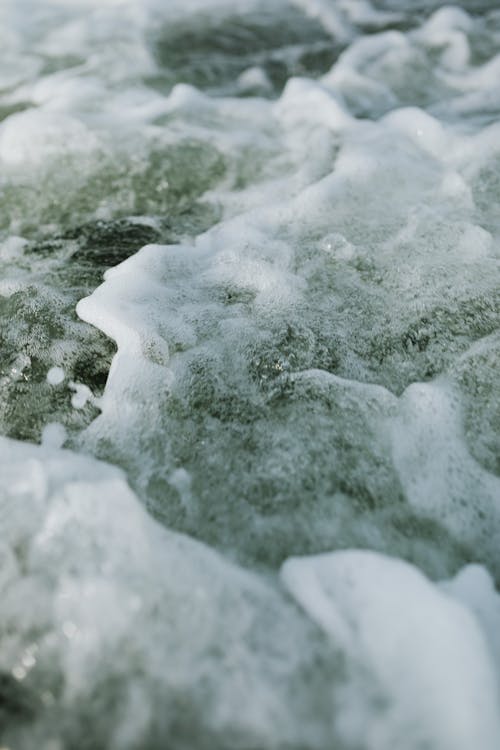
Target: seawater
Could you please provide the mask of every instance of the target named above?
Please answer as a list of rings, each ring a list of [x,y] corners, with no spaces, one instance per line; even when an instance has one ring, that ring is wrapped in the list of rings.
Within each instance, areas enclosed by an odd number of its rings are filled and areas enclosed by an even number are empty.
[[[500,13],[496,3],[381,0],[171,0],[2,0],[0,18],[0,740],[10,750],[332,750],[497,750],[500,745],[500,294]]]

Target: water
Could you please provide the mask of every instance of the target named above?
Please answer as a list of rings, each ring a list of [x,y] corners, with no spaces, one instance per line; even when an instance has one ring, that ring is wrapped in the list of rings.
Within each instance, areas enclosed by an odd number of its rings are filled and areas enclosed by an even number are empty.
[[[18,749],[327,750],[495,750],[500,744],[500,555],[500,272],[500,92],[500,13],[494,4],[333,0],[221,1],[95,0],[4,0],[0,9],[0,593],[0,738],[5,747]]]

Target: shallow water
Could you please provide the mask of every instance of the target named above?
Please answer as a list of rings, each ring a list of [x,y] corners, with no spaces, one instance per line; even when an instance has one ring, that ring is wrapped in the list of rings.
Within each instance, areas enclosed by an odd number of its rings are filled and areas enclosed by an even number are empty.
[[[345,0],[195,0],[172,2],[128,0],[3,0],[0,11],[0,738],[5,748],[54,750],[88,748],[296,750],[495,750],[500,744],[500,488],[500,89],[500,13],[495,4]]]

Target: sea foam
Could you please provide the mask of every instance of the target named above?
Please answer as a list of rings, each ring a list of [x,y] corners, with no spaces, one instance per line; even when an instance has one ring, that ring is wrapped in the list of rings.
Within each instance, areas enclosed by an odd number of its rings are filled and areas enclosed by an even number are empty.
[[[270,6],[256,0],[103,1],[4,0],[0,12],[0,321],[0,743],[19,750],[79,748],[338,750],[493,750],[500,745],[500,608],[499,601],[500,469],[499,306],[500,16],[496,8],[471,0],[454,9],[431,0],[413,5],[392,0],[279,0]]]

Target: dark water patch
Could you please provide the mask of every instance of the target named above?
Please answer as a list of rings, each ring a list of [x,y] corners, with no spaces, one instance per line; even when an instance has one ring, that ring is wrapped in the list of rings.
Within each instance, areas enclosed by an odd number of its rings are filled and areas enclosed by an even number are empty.
[[[0,672],[0,738],[1,740],[3,731],[7,725],[11,726],[14,723],[31,721],[36,713],[39,703],[37,696],[23,683],[17,680],[10,674],[6,672]]]
[[[69,385],[70,381],[78,381],[81,374],[87,375],[85,382],[97,397],[102,391],[115,347],[106,337],[76,319],[73,309],[81,291],[76,288],[60,293],[42,283],[33,281],[30,285],[8,297],[0,297],[0,320],[10,322],[3,326],[0,338],[0,432],[10,437],[36,442],[40,440],[43,428],[47,423],[57,421],[64,425],[69,433],[80,430],[96,416],[98,410],[90,403],[81,409],[74,409],[71,402],[73,392]],[[47,383],[47,372],[55,365],[64,370],[64,381],[56,386]]]
[[[119,219],[114,221],[107,221],[99,220],[87,223],[69,230],[63,235],[64,239],[76,241],[77,247],[70,258],[77,263],[89,263],[97,270],[101,270],[116,265],[135,253],[137,249],[145,245],[161,241],[167,238],[169,226],[168,221],[158,222],[158,227],[134,222],[124,219]]]
[[[270,9],[222,16],[214,14],[200,14],[195,18],[169,25],[161,30],[154,41],[154,50],[163,74],[153,83],[165,89],[179,82],[188,82],[200,88],[231,94],[240,93],[237,80],[241,73],[250,68],[259,67],[265,72],[272,86],[268,94],[278,95],[291,75],[317,76],[329,70],[343,47],[327,33],[319,21],[303,14],[298,8],[287,7],[285,16]]]
[[[11,115],[20,112],[24,111],[28,109],[33,105],[29,102],[16,102],[11,104],[4,104],[0,103],[0,122],[1,122]]]
[[[63,153],[42,167],[19,170],[10,174],[5,173],[0,187],[0,202],[3,209],[0,215],[0,231],[6,234],[13,233],[37,242],[44,234],[49,240],[66,233],[66,228],[82,225],[92,221],[104,212],[108,221],[134,216],[163,217],[179,216],[181,225],[186,223],[186,213],[190,214],[193,233],[201,232],[218,219],[217,207],[200,206],[203,194],[218,183],[225,174],[226,164],[220,152],[210,144],[186,138],[174,144],[161,142],[160,135],[157,142],[139,145],[137,153],[122,153],[112,150],[97,149],[84,160],[77,152]]]

